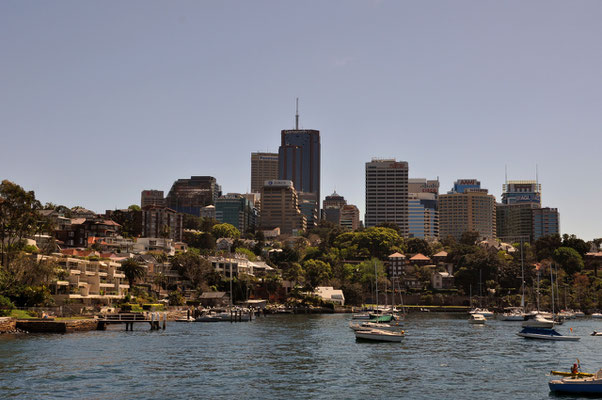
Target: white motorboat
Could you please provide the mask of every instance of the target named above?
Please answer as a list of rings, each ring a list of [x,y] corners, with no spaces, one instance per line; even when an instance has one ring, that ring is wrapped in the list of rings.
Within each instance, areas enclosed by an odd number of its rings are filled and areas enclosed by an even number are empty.
[[[491,311],[485,308],[476,308],[468,312],[472,315],[473,314],[479,314],[485,317],[493,317],[494,315],[495,314]]]
[[[575,317],[584,317],[585,315],[585,313],[579,310],[573,312]]]
[[[393,332],[379,329],[368,329],[366,330],[359,330],[355,331],[356,339],[375,341],[399,342],[403,339],[405,335],[404,331]]]
[[[534,314],[536,315],[529,316],[527,320],[522,323],[522,327],[527,328],[553,328],[555,324],[553,320],[545,318],[539,314]]]
[[[385,323],[365,322],[355,324],[351,322],[350,327],[353,331],[372,329],[376,329],[397,332],[402,330],[402,326],[397,323]]]
[[[502,313],[504,314],[498,315],[499,320],[506,321],[524,321],[526,317],[526,314],[516,309],[512,309],[512,310]]]
[[[368,320],[371,318],[369,313],[361,313],[359,314],[353,314],[352,317],[353,320]]]
[[[589,335],[592,336],[602,336],[602,332],[594,331]]]
[[[486,324],[484,323],[488,320],[481,314],[471,314],[469,319],[469,323],[472,324]]]
[[[591,316],[593,318],[602,318],[602,313],[592,313]]]
[[[576,341],[580,340],[580,337],[574,336],[568,336],[562,335],[554,329],[548,328],[538,328],[526,327],[521,330],[517,335],[525,338],[534,339],[549,340],[560,341]]]

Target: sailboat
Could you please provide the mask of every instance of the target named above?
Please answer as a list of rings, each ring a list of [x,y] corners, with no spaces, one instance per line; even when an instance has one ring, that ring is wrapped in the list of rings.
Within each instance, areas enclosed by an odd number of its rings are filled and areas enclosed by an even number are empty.
[[[396,331],[381,329],[377,326],[375,328],[373,323],[365,326],[362,323],[358,326],[350,326],[354,331],[355,336],[357,340],[383,341],[392,342],[400,342],[403,338],[406,332],[402,331]],[[375,277],[376,308],[378,311],[378,277],[376,261],[374,261]],[[380,322],[377,317],[376,324]]]
[[[534,320],[528,320],[523,323],[523,328],[517,335],[525,338],[545,340],[564,341],[577,341],[581,339],[576,336],[568,336],[562,335],[553,328],[555,322],[542,318],[544,317],[536,313]],[[554,290],[553,271],[550,265],[550,271],[551,279],[550,281],[552,301],[552,315],[554,315]],[[539,277],[539,270],[538,272],[538,279]],[[550,324],[551,322],[551,326],[546,326]]]
[[[479,314],[484,316],[485,317],[493,317],[494,313],[486,308],[479,308],[481,307],[473,309],[468,313],[471,314]],[[479,304],[481,303],[482,295],[482,270],[480,270],[479,279]]]
[[[503,321],[524,321],[526,317],[525,310],[525,292],[524,269],[523,246],[523,240],[521,237],[521,287],[522,291],[521,296],[521,303],[520,308],[512,308],[500,315],[499,319]]]

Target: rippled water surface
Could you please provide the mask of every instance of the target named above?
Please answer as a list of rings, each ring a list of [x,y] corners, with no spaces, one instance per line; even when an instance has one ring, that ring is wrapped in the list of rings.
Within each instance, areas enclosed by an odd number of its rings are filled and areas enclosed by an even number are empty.
[[[470,325],[465,315],[435,314],[411,314],[404,323],[407,335],[402,343],[380,343],[356,342],[353,332],[349,329],[350,315],[332,315],[283,315],[263,317],[249,323],[170,323],[165,331],[148,331],[148,325],[139,324],[133,332],[125,332],[123,327],[113,326],[108,330],[60,335],[0,335],[0,398],[47,399],[73,398],[84,399],[284,398],[289,399],[337,398],[346,399],[379,398],[437,399],[535,399],[550,398],[547,373],[553,369],[567,370],[578,357],[584,370],[593,371],[602,367],[602,337],[588,336],[594,329],[602,330],[602,320],[583,319],[569,321],[557,329],[564,334],[573,327],[573,333],[583,338],[577,343],[526,340],[515,335],[520,329],[520,322],[489,321],[485,326]]]

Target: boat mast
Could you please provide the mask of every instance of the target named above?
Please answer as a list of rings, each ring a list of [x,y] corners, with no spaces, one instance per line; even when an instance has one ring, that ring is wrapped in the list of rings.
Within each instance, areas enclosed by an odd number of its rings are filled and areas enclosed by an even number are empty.
[[[552,318],[554,318],[554,290],[553,271],[553,265],[554,264],[550,265],[550,274],[551,280],[550,284],[551,288],[551,292],[552,310]]]
[[[525,290],[524,271],[524,266],[523,247],[524,249],[523,243],[523,239],[521,236],[521,283],[522,289],[521,306],[523,310],[523,314],[525,311]]]
[[[539,303],[539,285],[540,271],[538,268],[537,273],[537,310],[538,314],[540,310]]]
[[[377,271],[377,267],[376,260],[374,260],[375,279],[375,286],[376,304],[376,310],[378,310],[378,286]]]

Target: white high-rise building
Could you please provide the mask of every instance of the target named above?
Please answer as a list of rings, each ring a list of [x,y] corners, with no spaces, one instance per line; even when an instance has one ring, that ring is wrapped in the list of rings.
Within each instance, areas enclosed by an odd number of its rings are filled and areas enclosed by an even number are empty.
[[[372,159],[372,161],[366,163],[366,202],[365,227],[372,227],[384,222],[388,222],[395,223],[399,228],[401,233],[404,237],[408,237],[408,163],[404,161],[397,161],[394,159]]]

